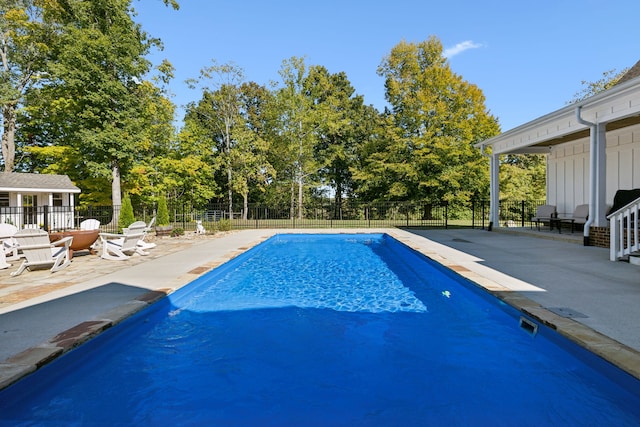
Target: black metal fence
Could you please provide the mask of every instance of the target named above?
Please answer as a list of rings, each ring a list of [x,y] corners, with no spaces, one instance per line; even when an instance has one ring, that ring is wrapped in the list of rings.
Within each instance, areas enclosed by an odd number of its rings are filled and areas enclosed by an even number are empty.
[[[231,212],[226,204],[212,204],[196,210],[187,204],[169,203],[170,222],[172,226],[188,231],[195,230],[198,220],[208,231],[224,228],[235,229],[286,228],[347,228],[404,227],[434,227],[438,228],[459,227],[485,228],[489,227],[489,201],[478,200],[467,203],[439,203],[397,202],[363,203],[348,201],[339,206],[331,202],[304,205],[301,210],[297,207],[251,204],[245,209],[241,206]],[[0,207],[0,223],[11,223],[19,227],[41,228],[52,231],[79,228],[81,222],[87,219],[99,219],[103,231],[118,232],[117,218],[120,206],[90,206],[84,207],[42,206],[37,207]],[[500,201],[500,225],[520,227],[528,226],[537,206],[546,202]],[[149,209],[137,209],[134,214],[136,220],[149,222],[155,213]]]

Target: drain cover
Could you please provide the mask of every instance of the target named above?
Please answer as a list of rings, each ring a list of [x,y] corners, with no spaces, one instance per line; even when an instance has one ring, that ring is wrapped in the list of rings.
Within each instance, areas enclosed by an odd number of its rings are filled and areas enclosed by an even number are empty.
[[[584,314],[571,309],[566,307],[549,307],[548,310],[560,316],[567,318],[588,318],[588,316]]]

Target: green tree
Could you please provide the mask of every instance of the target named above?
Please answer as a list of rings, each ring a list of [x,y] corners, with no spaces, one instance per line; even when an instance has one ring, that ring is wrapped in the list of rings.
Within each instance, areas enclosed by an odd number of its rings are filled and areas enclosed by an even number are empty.
[[[1,153],[5,172],[12,172],[15,166],[16,144],[15,137],[17,126],[18,111],[29,88],[37,82],[41,82],[45,79],[46,63],[51,54],[50,41],[52,26],[43,21],[43,10],[39,1],[35,0],[3,0],[0,4],[0,95],[1,121],[3,128],[1,140]]]
[[[500,189],[501,197],[508,200],[514,200],[537,201],[545,199],[546,189],[546,155],[506,155],[501,159],[500,172]]]
[[[167,185],[166,189],[172,198],[178,198],[191,203],[195,206],[202,206],[213,198],[221,195],[221,189],[215,179],[215,175],[217,168],[212,147],[213,136],[207,126],[207,120],[197,113],[196,109],[201,107],[192,105],[187,108],[183,126],[178,135],[178,140],[170,156],[160,160],[160,169]]]
[[[121,205],[122,181],[149,172],[146,159],[157,154],[158,145],[148,143],[162,132],[170,136],[165,126],[172,122],[166,117],[173,114],[172,107],[156,85],[144,79],[151,72],[151,64],[145,57],[152,47],[160,47],[160,41],[149,37],[132,18],[131,0],[72,0],[64,2],[46,2],[48,8],[44,18],[57,27],[56,36],[50,44],[52,55],[47,68],[50,78],[48,83],[32,88],[25,111],[26,128],[34,131],[22,135],[29,147],[25,152],[37,152],[41,159],[59,159],[72,179],[83,180],[82,185],[92,192],[111,185],[111,203],[115,206]],[[161,78],[169,78],[171,69],[166,63],[159,66]],[[39,169],[48,169],[53,164],[40,163]],[[159,141],[166,145],[167,135]],[[134,193],[141,190],[133,187]]]
[[[402,169],[402,165],[391,166],[391,163],[406,162],[414,172],[405,176],[407,180],[398,194],[409,200],[436,201],[465,201],[474,196],[484,196],[488,189],[488,162],[473,145],[478,142],[496,135],[499,131],[497,120],[489,113],[484,104],[484,96],[478,87],[465,81],[451,70],[444,55],[441,42],[434,36],[418,44],[402,42],[395,46],[379,67],[378,73],[385,78],[386,99],[390,103],[395,126],[406,147],[406,154],[397,159],[389,159],[389,166]]]
[[[416,182],[418,178],[418,172],[408,160],[411,155],[410,150],[400,131],[394,124],[394,117],[388,114],[376,117],[369,111],[369,117],[373,124],[369,132],[371,136],[358,145],[357,150],[356,161],[350,166],[355,185],[355,192],[362,201],[389,201],[410,200],[411,194],[411,183]]]
[[[125,194],[122,200],[122,204],[120,207],[120,211],[118,217],[118,227],[120,231],[127,227],[135,221],[135,219],[132,204],[128,194]]]
[[[582,80],[580,84],[584,87],[580,91],[576,93],[571,101],[567,102],[567,104],[575,103],[590,97],[598,93],[613,87],[626,73],[630,68],[626,68],[619,72],[616,72],[615,69],[609,70],[602,73],[602,78],[592,82]]]
[[[317,137],[314,153],[318,168],[318,179],[321,184],[330,188],[334,196],[335,218],[340,216],[344,197],[352,195],[353,189],[353,180],[350,165],[354,159],[357,145],[367,137],[361,133],[361,122],[365,120],[363,98],[356,94],[345,73],[330,74],[324,66],[312,66],[309,70],[309,74],[305,80],[305,89],[313,104],[314,116],[318,121],[314,124]]]
[[[313,107],[311,98],[306,94],[304,84],[308,71],[303,58],[293,57],[283,62],[279,73],[282,79],[282,85],[276,92],[276,108],[278,112],[275,135],[272,146],[272,156],[276,157],[281,168],[276,167],[280,179],[288,180],[290,187],[290,214],[293,219],[295,215],[297,201],[299,220],[303,217],[304,188],[310,186],[317,186],[318,182],[312,182],[313,177],[317,174],[319,167],[314,156],[314,150],[317,140],[315,130],[318,122]]]
[[[166,197],[162,193],[158,199],[157,216],[156,221],[158,226],[165,226],[169,225],[170,221],[168,210]]]
[[[228,203],[229,212],[233,212],[234,170],[232,160],[235,141],[233,139],[232,134],[234,127],[238,125],[242,126],[242,118],[240,114],[241,102],[241,94],[240,87],[244,80],[243,70],[237,66],[231,63],[219,65],[213,60],[213,65],[202,69],[199,78],[187,80],[191,88],[200,87],[203,91],[203,97],[198,106],[199,108],[194,110],[214,131],[216,146],[212,148],[218,151],[217,160],[226,172],[227,181]]]

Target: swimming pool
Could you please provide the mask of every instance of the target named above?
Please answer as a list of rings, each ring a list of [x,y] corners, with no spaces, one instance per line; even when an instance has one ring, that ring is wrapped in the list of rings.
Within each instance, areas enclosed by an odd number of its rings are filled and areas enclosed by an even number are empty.
[[[539,325],[536,335],[519,326],[520,313],[386,235],[279,235],[252,249],[139,314],[0,393],[0,420],[3,425],[119,425],[536,425],[638,425],[640,420],[640,394],[638,381]]]

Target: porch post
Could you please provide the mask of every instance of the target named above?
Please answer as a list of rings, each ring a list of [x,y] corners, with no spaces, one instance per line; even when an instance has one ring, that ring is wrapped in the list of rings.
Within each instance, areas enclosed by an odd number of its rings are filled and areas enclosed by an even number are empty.
[[[596,176],[594,181],[595,183],[594,218],[592,225],[598,227],[606,227],[608,223],[606,219],[606,137],[606,124],[600,123],[596,125],[596,152],[592,154],[596,156],[595,172]]]
[[[500,194],[499,185],[499,154],[492,154],[490,158],[490,211],[489,216],[490,226],[499,227],[499,192]]]

